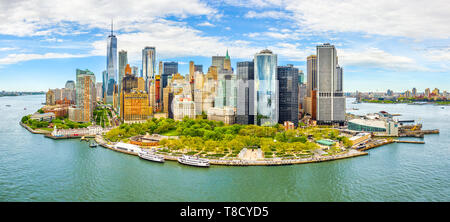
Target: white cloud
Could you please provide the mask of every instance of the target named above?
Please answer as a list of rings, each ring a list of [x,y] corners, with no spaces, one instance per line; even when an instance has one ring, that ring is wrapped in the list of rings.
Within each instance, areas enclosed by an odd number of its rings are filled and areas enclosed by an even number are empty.
[[[419,0],[371,0],[367,1],[353,0],[304,0],[300,1],[296,0],[256,0],[248,1],[226,0],[226,3],[233,5],[251,8],[267,9],[267,11],[256,12],[250,11],[245,16],[251,18],[271,17],[277,19],[292,19],[300,26],[306,29],[305,31],[322,32],[360,32],[371,35],[375,34],[379,35],[408,37],[417,39],[432,38],[448,39],[450,34],[450,18],[449,14],[450,8],[450,1],[446,0],[421,1]],[[286,11],[273,11],[274,7]]]
[[[206,21],[197,25],[198,26],[211,27],[215,27],[215,25],[210,23]]]
[[[364,1],[356,0],[344,0],[340,1],[328,0],[316,0],[314,1],[295,1],[290,4],[285,9],[294,13],[294,17],[299,24],[308,28],[314,31],[361,32],[371,34],[406,37],[419,38],[449,38],[450,32],[450,18],[449,14],[450,10],[450,1],[444,0],[422,1],[400,0],[395,1],[389,0]]]
[[[202,36],[201,32],[186,25],[164,20],[159,20],[152,23],[151,27],[141,30],[142,32],[117,34],[118,44],[118,50],[123,49],[128,51],[128,60],[132,63],[139,63],[141,58],[142,49],[146,46],[152,46],[156,47],[157,59],[162,60],[179,57],[196,56],[211,56],[219,54],[224,54],[228,48],[231,56],[237,58],[250,58],[259,49],[249,46],[249,42],[240,40],[231,41],[223,37]],[[106,40],[94,41],[92,45],[94,49],[91,53],[93,55],[105,55],[106,45]]]
[[[80,55],[65,53],[46,53],[44,54],[10,54],[5,57],[1,58],[0,59],[0,65],[14,64],[15,63],[32,60],[41,59],[49,59],[70,58],[76,58],[85,57],[88,55]]]
[[[95,0],[59,1],[55,0],[20,0],[18,1],[1,1],[0,4],[0,34],[20,36],[34,36],[55,34],[66,34],[83,33],[84,30],[72,30],[75,23],[86,29],[97,28],[105,28],[109,27],[110,19],[114,19],[117,26],[121,29],[131,29],[140,26],[149,24],[156,18],[167,16],[173,16],[183,18],[190,16],[204,15],[210,17],[214,17],[218,11],[210,7],[205,3],[198,0],[149,0],[143,1],[139,0],[119,1],[121,0],[104,1],[100,2]]]
[[[260,12],[250,11],[246,13],[244,17],[247,18],[263,18],[282,19],[286,19],[290,18],[290,15],[284,12],[280,11],[266,11]]]
[[[423,55],[425,59],[435,62],[446,62],[450,64],[450,47],[435,47],[425,50]]]
[[[255,8],[260,8],[276,6],[282,4],[282,2],[285,0],[225,0],[225,3],[235,6],[244,7]]]
[[[338,56],[339,64],[345,66],[360,66],[366,68],[379,68],[391,70],[396,71],[431,71],[431,70],[420,65],[413,59],[405,56],[394,55],[377,48],[367,48],[363,49],[342,49],[337,51]]]
[[[0,48],[0,51],[10,51],[15,50],[18,48],[10,47],[2,47],[4,48]]]
[[[247,33],[243,35],[246,36],[250,38],[254,38],[259,36],[262,34],[260,33]]]

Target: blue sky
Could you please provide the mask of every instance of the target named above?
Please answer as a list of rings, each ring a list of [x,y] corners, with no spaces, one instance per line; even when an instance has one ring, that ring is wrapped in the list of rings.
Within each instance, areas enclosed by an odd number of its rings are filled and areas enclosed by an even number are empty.
[[[204,72],[211,63],[211,55],[224,55],[228,48],[233,68],[240,61],[250,61],[256,52],[268,48],[278,55],[278,65],[293,64],[306,72],[305,61],[307,56],[315,53],[315,45],[328,42],[336,46],[340,65],[344,67],[344,91],[384,91],[388,89],[403,91],[416,87],[419,91],[436,87],[442,90],[450,90],[450,25],[450,1],[381,0],[373,1],[341,0],[233,0],[211,1],[196,0],[104,1],[85,0],[64,2],[54,0],[10,1],[0,0],[0,90],[12,91],[16,90],[31,91],[63,87],[66,80],[75,80],[75,68],[88,69],[95,73],[99,82],[106,65],[106,38],[109,33],[110,21],[114,19],[115,32],[118,39],[118,50],[127,50],[130,65],[141,67],[140,59],[141,50],[146,46],[156,46],[158,61],[178,61],[180,74],[188,73],[188,63],[191,59],[197,64],[203,64]]]

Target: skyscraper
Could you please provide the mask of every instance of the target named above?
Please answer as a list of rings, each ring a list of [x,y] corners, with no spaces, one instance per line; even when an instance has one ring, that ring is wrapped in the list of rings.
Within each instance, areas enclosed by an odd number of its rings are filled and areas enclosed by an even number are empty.
[[[299,84],[303,84],[304,82],[304,74],[302,70],[299,70],[298,73],[299,79],[298,77],[298,82]]]
[[[345,97],[343,96],[342,85],[342,81],[339,82],[339,78],[342,80],[342,70],[338,76],[337,69],[338,66],[337,61],[337,54],[334,45],[330,45],[328,42],[322,45],[318,45],[316,49],[317,51],[317,124],[333,124],[337,123],[342,125],[345,121]]]
[[[163,88],[167,86],[167,82],[168,76],[173,75],[178,73],[178,62],[164,62],[163,65],[163,70],[162,79],[161,83],[162,87]]]
[[[224,68],[224,64],[225,56],[212,56],[212,65],[210,66],[214,66],[218,68],[218,70],[219,70]]]
[[[147,92],[148,90],[149,84],[154,78],[154,77],[156,70],[156,51],[155,47],[150,47],[146,46],[142,51],[142,74],[145,80],[146,85],[145,88]]]
[[[72,80],[68,80],[65,85],[65,88],[68,89],[75,89],[75,82]]]
[[[254,124],[254,65],[254,61],[248,61],[244,62],[238,62],[237,65],[237,104],[236,123],[245,125],[250,124]]]
[[[337,64],[336,70],[337,78],[337,88],[334,90],[342,92],[343,90],[343,67],[341,67]]]
[[[117,82],[117,39],[115,35],[113,33],[113,23],[111,23],[111,33],[108,37],[107,42],[107,73],[106,94],[106,103],[113,103],[114,85],[118,83]]]
[[[69,119],[73,121],[80,122],[89,122],[93,115],[93,110],[95,109],[96,101],[96,95],[95,84],[96,82],[94,73],[88,70],[84,70],[76,69],[76,108],[69,108]]]
[[[254,105],[255,119],[254,123],[258,125],[273,125],[278,123],[278,91],[277,68],[277,55],[272,53],[270,50],[266,49],[254,55],[254,67],[255,81],[254,94],[255,96],[254,101]]]
[[[125,72],[125,68],[128,63],[127,55],[127,51],[123,50],[119,51],[119,80],[118,78],[119,92],[122,88],[122,80],[124,76]]]
[[[317,107],[316,97],[317,83],[317,56],[315,55],[311,55],[307,57],[307,79],[306,92],[307,92],[304,103],[305,105],[305,113],[306,113],[310,114],[312,119],[314,120],[316,119]]]
[[[139,77],[139,73],[138,75],[139,71],[139,70],[137,66],[133,66],[131,67],[132,71],[132,75],[133,75],[137,77]]]
[[[307,96],[309,96],[310,98],[312,90],[316,90],[317,88],[317,56],[315,55],[311,55],[307,57],[307,91],[308,89]]]
[[[298,73],[299,73],[298,69],[293,67],[293,65],[289,65],[285,66],[279,66],[277,71],[279,88],[279,116],[278,123],[282,124],[286,121],[290,121],[296,126],[298,126]]]
[[[203,65],[194,65],[194,73],[198,71],[198,72],[202,72],[203,74]]]
[[[107,87],[108,77],[107,72],[106,70],[102,72],[102,98],[104,103],[106,103],[106,95]]]
[[[226,70],[224,69],[219,72],[219,78],[217,83],[216,94],[215,98],[214,107],[220,108],[229,107],[236,107],[236,77],[231,70]]]

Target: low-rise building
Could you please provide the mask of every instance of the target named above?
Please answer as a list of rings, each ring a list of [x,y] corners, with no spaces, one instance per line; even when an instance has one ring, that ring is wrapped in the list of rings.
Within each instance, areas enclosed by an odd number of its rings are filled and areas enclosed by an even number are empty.
[[[51,122],[52,120],[56,118],[56,115],[54,113],[50,112],[48,113],[35,113],[30,116],[30,119],[34,120],[43,121]]]
[[[358,119],[353,119],[348,121],[348,129],[357,131],[370,132],[380,136],[398,136],[398,123],[392,120],[388,119],[360,119],[356,118]]]
[[[357,135],[353,136],[349,139],[353,146],[354,145],[359,144],[364,142],[370,139],[371,135],[370,133],[358,133]]]
[[[285,121],[283,125],[285,130],[291,130],[295,129],[295,125],[294,123],[289,121]]]
[[[207,116],[208,120],[222,121],[224,123],[230,125],[235,123],[235,109],[231,107],[226,107],[220,108],[216,107],[212,107],[208,109]]]

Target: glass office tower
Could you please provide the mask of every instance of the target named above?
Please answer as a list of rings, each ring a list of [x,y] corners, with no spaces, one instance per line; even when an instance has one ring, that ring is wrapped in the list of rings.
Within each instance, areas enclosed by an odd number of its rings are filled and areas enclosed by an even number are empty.
[[[254,105],[256,113],[254,123],[258,125],[274,125],[278,123],[278,92],[277,69],[277,55],[272,53],[270,50],[266,49],[254,55],[254,72],[255,76],[254,89],[255,100]]]
[[[117,82],[117,39],[115,35],[113,33],[113,24],[111,24],[111,33],[108,37],[107,42],[107,71],[108,75],[107,76],[106,95],[106,103],[113,103],[113,100],[114,86]]]
[[[245,62],[237,62],[237,104],[236,123],[245,125],[250,124],[254,124],[254,61],[247,61]]]
[[[279,88],[279,123],[282,124],[286,121],[290,121],[296,126],[298,126],[298,91],[299,82],[298,77],[299,70],[289,63],[287,66],[279,66],[277,71]]]

